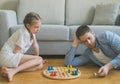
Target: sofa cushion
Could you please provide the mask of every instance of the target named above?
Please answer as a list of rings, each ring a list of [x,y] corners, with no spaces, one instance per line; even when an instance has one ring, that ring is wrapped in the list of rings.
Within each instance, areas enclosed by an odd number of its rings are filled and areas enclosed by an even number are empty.
[[[87,25],[92,24],[94,17],[95,12],[95,8],[96,4],[105,3],[106,4],[110,3],[114,3],[118,2],[114,0],[115,1],[111,0],[66,0],[66,25],[81,25],[86,24]]]
[[[120,32],[120,26],[114,26],[100,25],[88,25],[95,33],[97,35],[105,31],[110,31],[115,33],[119,35],[120,36],[119,30]],[[74,39],[76,30],[79,26],[69,26],[70,30],[70,40],[72,41]]]
[[[27,13],[32,12],[30,11],[37,12],[42,18],[42,23],[45,24],[64,24],[64,15],[65,17],[64,13],[65,9],[64,11],[65,7],[65,0],[19,0],[18,9],[17,8],[18,23],[20,24],[24,22],[22,22],[24,18],[24,17]]]
[[[41,54],[46,55],[52,55],[50,56],[54,55],[58,56],[59,55],[64,55],[70,50],[72,42],[71,44],[71,42],[67,42],[63,41],[64,42],[56,41],[51,41],[53,42],[48,41],[44,42],[46,41],[42,42],[41,41],[39,42],[38,42],[40,49],[40,54],[43,55]],[[76,54],[80,54],[79,55],[83,53],[86,48],[84,45],[79,45],[77,51],[76,49]],[[29,53],[34,51],[35,50],[30,50],[30,52]],[[53,82],[53,84],[54,84],[54,83]]]
[[[95,10],[94,5],[95,7],[95,3],[94,2],[96,1],[90,0],[88,5],[88,3],[85,3],[89,1],[87,0],[66,0],[66,25],[78,25],[87,24],[91,24],[93,20]]]
[[[69,39],[69,28],[67,26],[57,25],[42,25],[40,32],[37,34],[37,40],[45,40],[48,41],[46,40],[57,41],[68,41]]]
[[[69,28],[67,26],[57,25],[42,25],[40,31],[36,36],[37,40],[46,41],[68,41],[69,39]],[[14,26],[10,28],[10,35],[12,35],[12,33],[16,31],[18,29],[22,27],[24,25],[17,25],[19,26]]]
[[[117,4],[100,4],[96,6],[95,16],[93,22],[93,24],[98,25],[114,25],[118,14],[119,9],[119,5]]]

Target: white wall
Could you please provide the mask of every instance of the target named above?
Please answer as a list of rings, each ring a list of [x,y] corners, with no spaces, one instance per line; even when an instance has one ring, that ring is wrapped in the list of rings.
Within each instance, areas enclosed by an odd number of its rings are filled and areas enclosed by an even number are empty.
[[[14,8],[16,8],[18,1],[19,0],[0,0],[0,9],[6,9],[17,10]]]

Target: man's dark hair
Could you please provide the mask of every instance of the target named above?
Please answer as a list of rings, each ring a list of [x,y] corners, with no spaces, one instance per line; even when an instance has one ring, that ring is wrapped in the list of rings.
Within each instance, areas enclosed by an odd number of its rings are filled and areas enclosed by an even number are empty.
[[[83,35],[88,32],[91,32],[91,29],[86,25],[82,25],[78,27],[76,31],[76,36],[79,40],[79,37]]]

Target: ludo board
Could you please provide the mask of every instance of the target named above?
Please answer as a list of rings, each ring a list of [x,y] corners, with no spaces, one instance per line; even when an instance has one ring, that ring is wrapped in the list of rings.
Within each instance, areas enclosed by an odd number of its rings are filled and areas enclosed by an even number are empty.
[[[79,78],[81,74],[80,70],[77,68],[72,68],[72,66],[62,67],[58,67],[48,66],[48,68],[43,71],[43,75],[46,77],[53,79],[70,79]]]

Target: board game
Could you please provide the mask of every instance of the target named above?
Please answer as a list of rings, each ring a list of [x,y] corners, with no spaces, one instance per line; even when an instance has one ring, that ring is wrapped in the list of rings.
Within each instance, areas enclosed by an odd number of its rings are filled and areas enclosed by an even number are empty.
[[[99,78],[104,77],[106,76],[101,76],[97,73],[93,73],[93,77]]]
[[[81,74],[80,70],[77,68],[73,68],[72,66],[62,67],[58,67],[48,66],[48,68],[43,71],[43,75],[46,77],[53,79],[70,79],[79,78]]]

